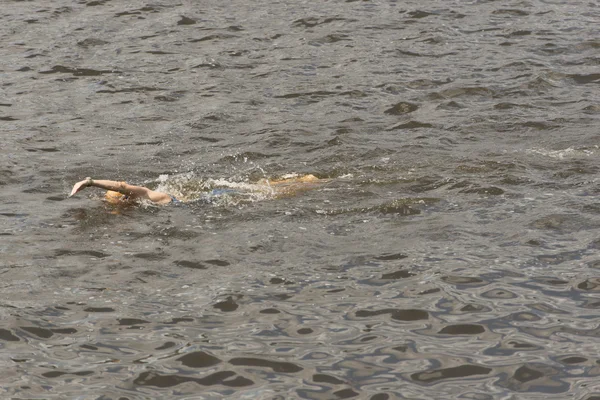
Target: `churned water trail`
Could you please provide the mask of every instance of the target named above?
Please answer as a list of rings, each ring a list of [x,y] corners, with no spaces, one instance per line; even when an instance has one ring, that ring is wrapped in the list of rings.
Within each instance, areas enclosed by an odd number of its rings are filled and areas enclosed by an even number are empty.
[[[598,4],[580,1],[325,1],[321,2],[183,1],[50,0],[43,2],[4,0],[0,7],[0,299],[0,397],[59,399],[437,399],[600,399],[598,333],[600,302],[600,227],[598,126],[600,122]],[[73,184],[87,176],[144,185],[173,194],[188,204],[181,206],[114,206],[103,201],[97,188],[67,199]],[[279,183],[309,175],[319,179],[311,182]]]

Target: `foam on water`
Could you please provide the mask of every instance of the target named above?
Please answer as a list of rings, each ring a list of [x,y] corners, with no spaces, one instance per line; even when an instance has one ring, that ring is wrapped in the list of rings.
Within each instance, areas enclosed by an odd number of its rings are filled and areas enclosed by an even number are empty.
[[[540,155],[556,159],[561,159],[579,157],[589,156],[594,155],[598,147],[596,146],[592,149],[588,148],[576,149],[578,148],[569,147],[565,149],[557,150],[552,150],[540,148],[533,148],[525,150],[527,154],[533,154]]]
[[[253,183],[241,181],[235,181],[225,178],[204,178],[196,176],[193,172],[184,174],[171,176],[167,175],[161,175],[157,180],[158,184],[154,190],[168,193],[174,196],[178,199],[184,202],[192,202],[201,201],[217,205],[235,205],[265,200],[274,197],[275,192],[266,179],[258,183]]]

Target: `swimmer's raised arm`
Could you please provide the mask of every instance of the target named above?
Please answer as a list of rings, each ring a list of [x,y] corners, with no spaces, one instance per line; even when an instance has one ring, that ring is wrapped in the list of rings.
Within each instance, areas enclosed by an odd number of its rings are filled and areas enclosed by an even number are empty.
[[[171,198],[168,194],[151,190],[145,187],[132,185],[122,182],[107,180],[94,180],[88,176],[87,178],[75,184],[69,196],[72,196],[87,187],[96,187],[121,193],[128,196],[133,199],[145,199],[160,204],[165,204],[170,202]]]

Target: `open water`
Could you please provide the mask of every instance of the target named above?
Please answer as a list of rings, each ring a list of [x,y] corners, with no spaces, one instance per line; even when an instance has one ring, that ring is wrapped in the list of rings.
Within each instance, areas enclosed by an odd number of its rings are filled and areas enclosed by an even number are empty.
[[[598,183],[600,164],[600,5],[595,1],[523,0],[341,1],[0,0],[0,397],[8,399],[474,399],[600,399],[600,207]],[[327,181],[282,198],[257,193],[177,206],[110,207],[101,200],[101,190],[88,189],[72,199],[66,196],[73,184],[87,176],[118,180],[193,195],[215,187],[250,187],[261,179],[311,173]]]

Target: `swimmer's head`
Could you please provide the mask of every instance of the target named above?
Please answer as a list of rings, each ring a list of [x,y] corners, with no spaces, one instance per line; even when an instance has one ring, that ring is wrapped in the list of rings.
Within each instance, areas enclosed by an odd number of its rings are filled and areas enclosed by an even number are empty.
[[[118,192],[110,190],[106,192],[105,197],[105,201],[112,204],[118,204],[122,203],[125,199],[124,195]]]

